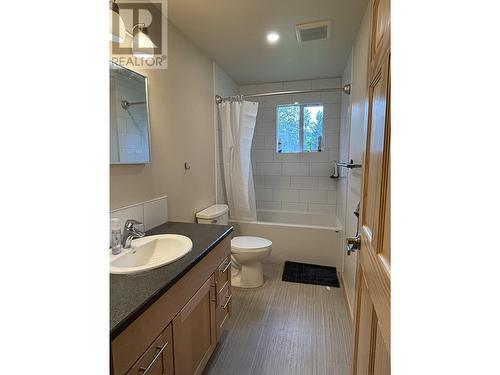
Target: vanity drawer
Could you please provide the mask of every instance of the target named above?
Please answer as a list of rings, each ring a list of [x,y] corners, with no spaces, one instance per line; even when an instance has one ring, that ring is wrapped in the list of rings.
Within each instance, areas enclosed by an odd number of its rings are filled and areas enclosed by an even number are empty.
[[[229,255],[228,257],[224,259],[218,267],[217,271],[216,272],[216,292],[219,294],[226,286],[226,284],[230,284],[231,276],[231,258]]]
[[[172,333],[172,326],[170,323],[167,327],[125,375],[173,375],[173,356]]]
[[[216,319],[217,323],[217,338],[220,338],[223,330],[224,325],[231,315],[231,310],[232,296],[231,291],[230,284],[228,281],[218,294],[217,297]]]

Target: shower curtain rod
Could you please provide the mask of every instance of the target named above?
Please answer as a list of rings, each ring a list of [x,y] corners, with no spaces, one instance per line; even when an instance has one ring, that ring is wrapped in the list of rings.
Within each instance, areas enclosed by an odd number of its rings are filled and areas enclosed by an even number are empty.
[[[216,104],[220,104],[224,101],[233,100],[241,100],[245,98],[263,97],[280,95],[293,94],[298,94],[316,92],[341,91],[350,96],[351,85],[347,84],[342,87],[334,87],[319,89],[297,90],[289,91],[271,92],[256,94],[241,95],[231,96],[224,98],[217,94],[215,97]]]

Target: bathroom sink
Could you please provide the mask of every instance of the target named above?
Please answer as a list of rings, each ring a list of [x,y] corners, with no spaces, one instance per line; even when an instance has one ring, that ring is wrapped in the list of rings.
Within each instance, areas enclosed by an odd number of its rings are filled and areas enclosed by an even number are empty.
[[[121,254],[115,255],[111,255],[110,262],[110,274],[131,274],[153,269],[160,267],[173,262],[185,256],[192,248],[192,242],[187,236],[172,234],[148,236],[133,240],[131,244],[131,249],[124,250]]]

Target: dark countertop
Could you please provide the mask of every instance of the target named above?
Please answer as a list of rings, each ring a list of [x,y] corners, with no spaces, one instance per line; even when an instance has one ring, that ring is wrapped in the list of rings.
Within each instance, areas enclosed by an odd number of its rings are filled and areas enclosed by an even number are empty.
[[[193,241],[193,249],[182,258],[172,263],[159,268],[136,274],[126,275],[120,275],[110,274],[110,330],[111,340],[116,337],[131,323],[193,267],[233,230],[233,226],[173,222],[169,222],[148,231],[146,235],[167,234],[178,234],[187,236]]]

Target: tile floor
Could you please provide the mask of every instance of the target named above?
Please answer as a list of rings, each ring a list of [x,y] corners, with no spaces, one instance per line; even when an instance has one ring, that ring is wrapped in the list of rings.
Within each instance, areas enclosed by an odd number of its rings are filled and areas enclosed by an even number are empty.
[[[233,288],[232,317],[228,322],[222,338],[203,374],[210,375],[349,375],[351,370],[352,334],[347,310],[342,289],[333,287],[329,290],[324,286],[290,283],[281,281],[282,265],[265,264],[264,268],[266,277],[266,284],[259,289],[247,290]]]

